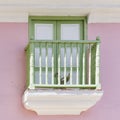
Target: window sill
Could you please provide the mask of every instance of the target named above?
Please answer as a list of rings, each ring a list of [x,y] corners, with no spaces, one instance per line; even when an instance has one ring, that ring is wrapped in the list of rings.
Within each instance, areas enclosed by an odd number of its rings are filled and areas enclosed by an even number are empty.
[[[83,111],[85,111],[91,107],[96,104],[97,101],[99,101],[103,94],[103,91],[91,90],[72,89],[39,89],[29,90],[27,89],[24,94],[23,98],[23,102],[25,107],[26,108],[30,110],[34,111],[39,115],[76,115],[80,114]]]

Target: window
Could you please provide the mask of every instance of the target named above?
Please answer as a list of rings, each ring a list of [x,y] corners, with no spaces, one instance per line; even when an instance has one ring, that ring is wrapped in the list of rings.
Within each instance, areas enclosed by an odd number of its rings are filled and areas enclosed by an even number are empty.
[[[30,42],[27,51],[28,57],[28,84],[29,88],[42,87],[51,87],[53,88],[70,87],[85,88],[83,87],[92,88],[96,88],[96,83],[97,85],[99,81],[98,78],[96,80],[96,70],[97,70],[99,74],[99,66],[95,65],[97,64],[96,57],[100,58],[99,57],[99,50],[96,52],[99,47],[99,41],[87,41],[86,38],[86,18],[84,17],[30,17],[30,24],[29,28],[30,32]],[[98,56],[95,55],[98,54]]]

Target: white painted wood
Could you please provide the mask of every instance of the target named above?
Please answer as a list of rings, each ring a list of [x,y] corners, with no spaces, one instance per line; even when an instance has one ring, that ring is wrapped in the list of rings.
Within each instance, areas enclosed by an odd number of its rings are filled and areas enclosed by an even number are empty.
[[[120,23],[120,16],[119,12],[120,14],[120,9],[116,10],[117,9],[112,9],[108,10],[97,10],[90,13],[88,19],[88,23]]]
[[[85,111],[96,104],[96,102],[98,102],[102,96],[103,95],[103,91],[89,90],[70,89],[69,90],[65,89],[66,90],[56,89],[47,89],[43,90],[38,89],[40,90],[26,90],[23,97],[23,103],[25,107],[26,108],[30,110],[34,111],[39,115],[78,115],[83,111]]]
[[[84,0],[70,0],[68,3],[68,0],[28,0],[30,1],[26,0],[20,0],[22,1],[14,0],[0,0],[1,5],[5,5],[3,6],[7,5],[9,6],[16,5],[20,6],[22,5],[26,6],[24,5],[33,5],[31,4],[35,5],[39,4],[38,5],[40,4],[45,5],[56,5],[57,3],[61,5],[65,4],[66,6],[66,4],[70,5],[74,4],[72,5],[78,5],[76,4],[81,5],[82,5],[86,6],[84,5],[89,6],[93,5],[95,6],[99,5],[100,6],[107,5],[105,6],[109,5],[113,6],[111,5],[119,5],[120,3],[120,1],[118,0],[114,0],[114,3],[113,0],[105,0],[107,1],[101,0],[97,0],[99,1],[94,0],[90,1]]]
[[[10,12],[9,13],[9,8],[7,12],[6,11],[7,8],[5,8],[1,11],[0,9],[0,22],[26,22],[24,23],[28,22],[28,15],[29,17],[28,12],[16,12],[15,10]]]

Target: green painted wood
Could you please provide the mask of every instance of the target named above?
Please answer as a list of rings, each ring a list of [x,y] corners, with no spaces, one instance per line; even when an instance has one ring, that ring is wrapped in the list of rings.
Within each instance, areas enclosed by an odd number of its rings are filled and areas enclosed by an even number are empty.
[[[87,74],[88,74],[87,71],[88,73],[87,68],[88,70],[87,65],[87,45],[85,44],[83,52],[83,54],[85,54],[84,58],[85,56],[84,60],[85,58],[85,65],[82,66],[85,66],[85,75],[84,78],[86,83],[88,81]],[[89,19],[85,19],[87,20],[84,20],[83,25],[83,30],[84,28],[83,33],[83,39],[86,40],[88,39],[87,32],[87,28],[88,30],[87,26],[88,28],[87,21]],[[90,41],[91,41],[91,40],[90,39]]]
[[[39,68],[38,66],[39,70],[39,82],[41,85],[42,81],[42,76],[41,78],[42,74],[42,47],[40,43],[39,45]]]
[[[29,24],[31,22],[32,23],[34,21],[38,21],[43,20],[43,21],[47,20],[48,21],[53,20],[54,21],[58,20],[61,21],[61,20],[66,21],[67,20],[72,21],[70,20],[75,21],[75,20],[84,21],[86,24],[87,18],[86,16],[30,16],[29,19]]]
[[[45,22],[44,21],[50,22],[48,21],[65,21],[63,22],[68,21],[66,22],[70,21],[75,22],[73,21],[77,22],[77,21],[81,22],[81,35],[84,37],[80,39],[86,39],[87,37],[87,17],[85,16],[30,16],[29,19],[29,36],[31,36],[34,31],[34,28],[33,23],[40,22],[41,21]]]
[[[26,56],[27,62],[26,60],[27,66],[27,84],[26,84],[28,88],[30,84],[30,52],[29,48],[31,47],[27,46],[27,48],[25,52],[26,52]]]
[[[30,45],[30,75],[29,73],[30,77],[29,76],[30,81],[29,88],[32,89],[36,88],[34,86],[34,72],[35,74],[34,69],[34,44],[32,42]]]
[[[43,85],[35,84],[35,88],[77,88],[86,89],[84,88],[91,89],[89,88],[94,89],[96,88],[96,85],[83,85],[85,86],[81,85],[60,85],[54,84],[56,85],[50,85],[52,84],[47,85],[41,84]]]
[[[96,43],[100,43],[100,41],[90,40],[78,40],[80,41],[76,40],[72,41],[73,40],[68,41],[70,40],[61,40],[63,41],[59,40],[50,41],[48,40],[40,40],[34,41],[36,40],[30,40],[30,43],[62,43],[62,44],[66,43],[67,45],[67,43],[72,44],[70,43],[74,44],[78,43],[76,44],[89,44]]]
[[[40,67],[35,67],[34,69],[35,71],[39,71],[40,69]],[[46,71],[46,67],[41,67],[41,71],[45,71],[44,72]],[[52,67],[49,67],[47,68],[49,72],[52,71]],[[77,69],[77,67],[72,67],[72,70],[74,71],[78,70]],[[70,67],[66,67],[66,71],[70,71]],[[61,71],[64,71],[64,67],[60,67]],[[79,71],[80,69],[81,68],[78,69]]]
[[[58,76],[57,80],[59,80],[57,82],[59,86],[60,84],[60,78],[61,74],[60,61],[60,44],[58,42],[58,52],[57,50],[58,54],[57,56],[58,60],[57,58],[58,64],[56,67],[59,68],[57,70]]]
[[[52,84],[54,84],[55,79],[54,81],[55,77],[54,79],[55,71],[54,58],[55,58],[54,51],[54,45],[52,43]]]
[[[92,81],[91,80],[91,44],[89,44],[88,47],[88,84],[90,85]]]
[[[84,39],[83,34],[83,25],[82,25],[83,23],[84,22],[79,20],[78,22],[78,20],[74,21],[76,20],[72,21],[74,20],[69,21],[65,20],[67,21],[61,21],[57,22],[57,27],[58,25],[57,32],[58,33],[60,34],[57,34],[57,35],[58,40],[56,41],[63,44],[64,43],[67,45],[65,46],[71,48],[71,44],[73,44],[75,47],[77,42],[78,44],[80,40],[82,43],[83,41],[83,37]],[[60,28],[61,24],[79,24],[80,26],[80,39],[78,40],[61,40],[61,26]],[[73,72],[72,68],[71,66],[69,71],[70,75],[70,78],[72,78],[72,72]],[[70,80],[71,86],[72,84],[72,79]],[[81,53],[79,56],[81,56],[82,59]],[[82,63],[80,62],[79,62],[80,64]],[[80,46],[81,48],[81,45]],[[68,73],[68,70],[67,71]],[[64,76],[65,78],[65,75]]]
[[[26,50],[30,50],[28,49],[31,48],[32,55],[34,52],[32,50],[34,49],[33,47],[37,47],[39,46],[40,48],[44,48],[48,49],[49,48],[47,47],[52,48],[52,44],[57,44],[58,44],[59,47],[58,49],[59,51],[57,52],[61,53],[60,52],[61,45],[65,47],[63,48],[66,49],[66,46],[68,47],[69,46],[71,49],[70,48],[72,54],[72,49],[72,48],[76,46],[77,50],[79,47],[80,42],[79,45],[77,42],[76,45],[72,46],[74,45],[68,42],[68,43],[62,43],[60,42],[59,44],[57,43],[51,43],[51,41],[46,42],[48,43],[44,42],[45,43],[41,42],[43,43],[37,42],[39,43],[35,42],[33,42],[29,44],[33,46],[32,47],[27,47],[29,48]],[[94,73],[91,75],[91,79],[95,81],[92,81],[90,85],[90,87],[92,83],[92,85],[96,85],[95,82],[96,73],[95,75],[96,67],[96,47],[93,46],[97,46],[95,45],[100,43],[98,42],[96,43],[94,43],[91,47],[91,55],[92,53],[91,58],[91,62],[92,60],[91,64],[93,65],[90,65],[95,67],[91,67],[91,73]],[[82,69],[81,68],[80,66],[79,69],[76,67],[78,66],[72,66],[72,65],[71,63],[70,67],[66,67],[66,71],[71,71],[71,69],[73,73],[73,71],[77,71],[77,68],[78,70],[78,71]],[[41,71],[45,71],[49,72],[47,71],[52,71],[52,67],[44,66],[46,67],[41,67]],[[59,65],[60,72],[65,70],[65,66],[63,66],[63,67]],[[40,67],[39,66],[37,67],[36,65],[36,68],[33,64],[34,68],[34,71],[39,71]],[[81,81],[83,82],[79,84],[82,85],[83,87],[87,84],[86,81]],[[59,87],[61,87],[60,82],[59,83]],[[46,83],[46,87],[47,85],[49,83]],[[73,86],[73,84],[69,84],[72,86]],[[76,84],[76,88],[77,86],[78,84]],[[49,53],[45,54],[48,55],[48,54]],[[35,82],[31,83],[34,84],[34,83]],[[43,84],[39,85],[42,86],[42,85]],[[84,43],[83,46],[85,45]],[[52,85],[54,86],[53,83]],[[71,59],[70,61],[72,61]],[[31,65],[30,67],[32,67]],[[67,45],[67,44],[68,44],[68,46]]]
[[[96,66],[96,44],[92,44],[91,49],[91,78],[92,82],[91,80],[92,84],[95,84],[95,80]]]
[[[97,84],[96,89],[101,89],[100,78],[100,44],[98,42],[96,45],[96,68],[95,72],[97,72],[95,74],[96,84],[96,86]],[[96,41],[100,41],[100,38],[98,37],[97,36]]]
[[[61,68],[62,71],[64,71],[64,79],[65,77],[64,82],[66,85],[66,80],[67,70],[68,72],[66,64],[67,63],[66,58],[67,60],[66,55],[66,44],[64,44],[64,65],[63,69]]]
[[[48,44],[46,42],[45,46],[46,50],[45,62],[46,66],[45,65],[46,69],[45,74],[46,77],[45,82],[47,86],[48,82]]]
[[[89,88],[95,88],[97,84],[97,88],[100,88],[99,71],[99,47],[100,41],[97,37],[97,40],[90,40],[92,41],[87,40],[87,21],[86,17],[68,17],[58,16],[60,17],[52,16],[42,16],[38,17],[34,16],[30,16],[29,19],[29,37],[30,41],[28,46],[25,49],[28,56],[27,55],[28,61],[30,58],[30,61],[28,63],[28,68],[26,69],[30,69],[28,72],[28,81],[29,87],[30,89],[34,89],[36,87],[52,87],[56,88],[61,87],[68,87]],[[80,24],[80,40],[61,40],[61,32],[60,25],[62,24]],[[53,29],[53,40],[35,40],[35,24],[53,24],[54,28]],[[71,54],[72,56],[72,48],[75,47],[76,47],[78,53],[79,52],[77,61],[76,61],[78,65],[77,66],[73,66],[72,63],[73,59],[74,58],[70,57],[70,67],[66,67],[66,65],[64,61],[64,66],[61,66],[60,63],[60,49],[63,48],[66,52],[66,48],[70,48]],[[45,48],[46,48],[47,53],[46,54],[46,66],[44,67],[38,67],[34,66],[34,48],[39,46],[40,49]],[[77,78],[77,84],[72,85],[72,80],[71,80],[71,84],[61,85],[60,82],[60,77],[56,78],[53,79],[54,74],[58,72],[58,76],[60,76],[60,72],[64,72],[64,78],[69,70],[70,74],[71,72],[71,77],[72,79],[72,72],[77,71],[77,73],[76,77],[78,76],[79,78]],[[52,73],[52,84],[48,84],[48,78],[46,78],[46,84],[42,84],[40,81],[40,84],[34,84],[35,82],[34,76],[35,78],[34,72],[36,71],[40,71],[41,68],[41,73],[38,74],[41,75],[44,70],[46,74],[47,77],[50,70]],[[92,44],[91,49],[91,69],[89,68],[91,71],[91,84],[87,85],[87,55],[86,53],[88,44]],[[52,55],[54,59],[52,59],[52,67],[49,67],[48,64],[48,48],[51,48],[53,53],[52,54]],[[64,58],[65,60],[65,56],[64,54]]]
[[[35,24],[52,24],[53,26],[53,40],[56,40],[56,21],[45,21],[42,20],[38,21],[32,21],[31,26],[33,27],[30,29],[33,29],[29,32],[31,32],[30,35],[30,40],[35,40]],[[38,41],[38,40],[37,39],[37,41]],[[40,39],[40,41],[41,41],[41,40]]]
[[[86,68],[85,55],[85,44],[83,44],[82,49],[82,84],[85,85],[86,79],[86,69],[84,68]]]
[[[70,85],[72,85],[72,82],[73,78],[72,80],[73,76],[73,72],[72,65],[73,67],[72,62],[73,62],[72,51],[73,47],[72,49],[72,44],[70,44]],[[77,66],[76,65],[76,67],[77,67]]]
[[[79,65],[80,67],[79,62],[79,58],[80,60],[79,55],[80,57],[79,53],[80,55],[79,49],[79,45],[77,44],[76,48],[77,46],[76,51],[76,55],[77,53],[76,58],[76,68],[77,66],[76,71],[76,84],[78,85],[80,82],[80,78],[81,80],[80,75],[80,69]]]

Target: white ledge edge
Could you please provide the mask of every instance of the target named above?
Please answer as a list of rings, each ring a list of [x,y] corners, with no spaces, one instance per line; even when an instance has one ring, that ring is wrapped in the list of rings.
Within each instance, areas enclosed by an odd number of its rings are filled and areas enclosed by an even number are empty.
[[[65,11],[67,10],[63,11],[65,10],[60,11],[59,9],[59,13],[57,10],[51,10],[51,12],[48,12],[50,11],[46,9],[44,12],[42,9],[42,12],[33,12],[35,11],[31,12],[28,11],[24,12],[14,12],[16,11],[12,12],[0,12],[0,22],[17,22],[28,23],[28,20],[29,16],[32,16],[30,15],[35,16],[84,16],[88,15],[88,23],[120,23],[120,13],[119,15],[120,10],[116,11],[118,10],[114,11],[110,10],[108,11],[104,10],[106,11],[98,10],[100,11],[95,10],[97,11],[88,11],[90,10],[86,11],[86,9],[84,12],[84,9],[82,10],[83,12],[82,14],[80,10],[80,13],[77,8],[77,10],[74,10],[74,12],[70,14],[67,14],[69,13]]]

